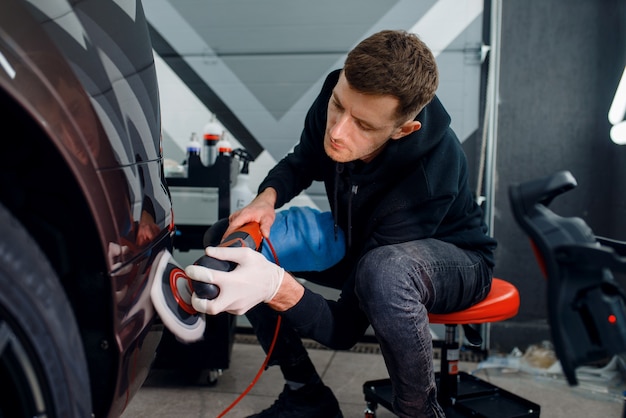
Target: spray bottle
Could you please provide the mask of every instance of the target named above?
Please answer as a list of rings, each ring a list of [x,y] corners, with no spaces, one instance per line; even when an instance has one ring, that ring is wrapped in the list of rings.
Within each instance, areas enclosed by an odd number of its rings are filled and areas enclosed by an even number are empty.
[[[236,184],[231,190],[231,212],[234,212],[242,208],[251,202],[255,195],[252,192],[249,183],[249,164],[253,157],[248,152],[243,149],[237,149],[232,152],[236,156],[242,161],[242,168],[236,178]]]

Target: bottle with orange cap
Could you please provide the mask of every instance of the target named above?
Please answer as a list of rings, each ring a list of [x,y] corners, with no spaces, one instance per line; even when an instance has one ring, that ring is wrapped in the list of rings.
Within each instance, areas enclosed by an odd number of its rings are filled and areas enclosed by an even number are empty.
[[[211,121],[204,126],[203,131],[203,145],[201,153],[201,159],[204,166],[210,166],[214,164],[219,151],[217,145],[222,137],[223,128],[218,123]]]
[[[217,147],[218,155],[220,155],[231,156],[233,151],[231,143],[226,139],[226,135],[222,134],[221,138],[217,143]]]

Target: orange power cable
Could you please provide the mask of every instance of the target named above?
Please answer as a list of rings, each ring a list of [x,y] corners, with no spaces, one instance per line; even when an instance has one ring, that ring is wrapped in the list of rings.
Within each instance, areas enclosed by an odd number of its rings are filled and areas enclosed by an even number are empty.
[[[263,372],[267,367],[269,360],[274,348],[279,333],[282,317],[278,314],[274,335],[264,361],[262,365],[254,378],[245,390],[226,408],[219,414],[217,418],[222,418],[247,395],[257,382],[261,376]],[[277,255],[269,239],[266,239],[271,251],[277,265],[280,265]]]

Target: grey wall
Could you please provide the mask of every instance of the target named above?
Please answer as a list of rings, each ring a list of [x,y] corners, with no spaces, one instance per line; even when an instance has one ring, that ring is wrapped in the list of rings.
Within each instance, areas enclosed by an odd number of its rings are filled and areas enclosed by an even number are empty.
[[[314,1],[270,0],[261,2],[210,0],[152,0],[143,2],[156,53],[180,81],[161,78],[162,108],[165,156],[180,162],[183,150],[191,133],[200,130],[209,119],[209,115],[199,123],[193,122],[209,110],[234,138],[256,158],[250,166],[250,177],[254,191],[269,169],[298,142],[306,112],[317,95],[328,72],[342,66],[347,52],[360,40],[381,29],[404,29],[416,32],[431,48],[437,57],[441,82],[437,93],[452,117],[452,126],[462,142],[478,129],[478,95],[480,87],[482,4],[473,0],[438,1],[432,0],[347,0],[340,2],[329,0]],[[302,195],[322,210],[329,208],[323,186],[317,182]],[[190,89],[204,109],[196,109],[186,97],[179,96],[179,92]]]
[[[516,319],[492,327],[492,346],[508,348],[538,342],[547,335],[545,282],[538,268],[526,237],[513,220],[507,194],[509,185],[547,175],[559,170],[571,170],[578,182],[578,187],[557,199],[551,207],[556,212],[565,216],[580,216],[599,234],[626,240],[626,147],[613,144],[609,138],[608,110],[626,62],[626,3],[620,0],[504,0],[502,10],[501,69],[500,81],[494,235],[499,241],[495,274],[514,283],[521,293],[521,309]]]

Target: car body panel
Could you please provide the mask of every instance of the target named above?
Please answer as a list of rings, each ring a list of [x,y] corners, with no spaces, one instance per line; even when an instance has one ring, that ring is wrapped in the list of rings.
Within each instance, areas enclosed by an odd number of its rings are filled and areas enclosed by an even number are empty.
[[[146,377],[158,340],[148,335],[156,316],[149,296],[151,262],[163,248],[170,248],[173,229],[171,202],[163,174],[161,150],[159,96],[150,40],[141,2],[133,0],[104,1],[28,0],[3,0],[0,4],[0,88],[26,111],[55,145],[82,190],[97,228],[107,271],[102,272],[111,279],[110,296],[113,307],[109,321],[119,358],[109,416],[118,416]]]

